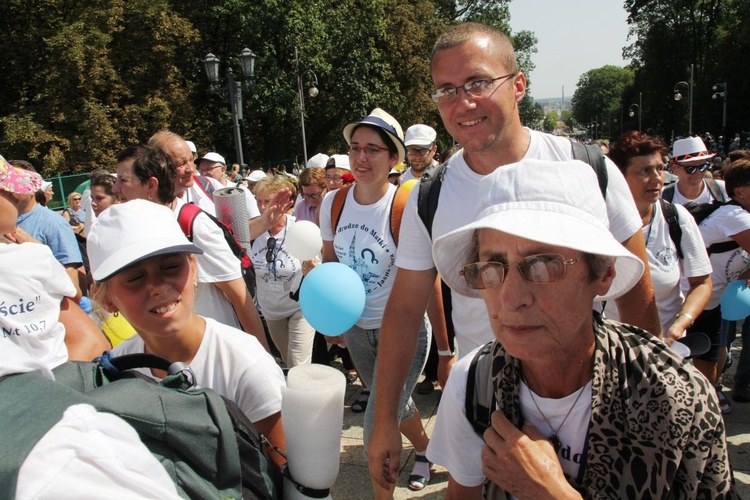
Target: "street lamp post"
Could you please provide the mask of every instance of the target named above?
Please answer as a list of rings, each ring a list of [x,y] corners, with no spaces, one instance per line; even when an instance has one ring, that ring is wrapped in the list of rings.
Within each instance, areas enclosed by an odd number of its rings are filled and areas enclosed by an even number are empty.
[[[629,116],[631,117],[635,116],[634,108],[636,108],[638,112],[638,131],[641,132],[642,130],[642,94],[643,93],[639,92],[639,103],[637,104],[634,103],[629,106]]]
[[[722,131],[725,137],[726,137],[727,108],[727,82],[714,84],[712,89],[714,93],[711,98],[716,99],[720,97],[724,98],[723,99],[723,110],[722,127]],[[718,90],[721,89],[721,91]]]
[[[243,155],[240,122],[243,118],[243,89],[248,89],[252,86],[254,79],[254,68],[256,56],[250,49],[244,48],[238,56],[242,69],[243,81],[237,81],[231,67],[227,66],[225,75],[227,81],[226,85],[219,84],[219,73],[220,59],[211,53],[207,54],[203,61],[204,66],[210,85],[211,92],[229,100],[233,124],[233,133],[235,148],[236,160],[244,170],[245,166]]]
[[[299,59],[297,46],[295,49],[295,58],[297,74],[297,80],[299,100],[300,115],[303,146],[303,162],[307,161],[308,157],[306,145],[305,118],[304,88],[303,75],[299,69]],[[310,97],[316,97],[319,93],[317,76],[314,71],[309,70],[309,74],[312,78],[311,86],[308,91]]]
[[[678,90],[680,86],[685,86],[687,89],[689,101],[689,135],[692,135],[692,125],[693,103],[693,89],[694,81],[693,83],[694,73],[694,66],[695,65],[691,64],[690,69],[690,82],[681,81],[676,84],[673,91],[674,93],[674,99],[679,102],[683,97],[682,93]]]

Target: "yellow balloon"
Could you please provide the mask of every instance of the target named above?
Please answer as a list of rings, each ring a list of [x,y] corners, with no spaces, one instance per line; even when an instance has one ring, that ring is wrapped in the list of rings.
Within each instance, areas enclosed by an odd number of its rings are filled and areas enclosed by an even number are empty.
[[[419,179],[411,179],[401,184],[399,188],[404,189],[408,192],[409,192],[416,186],[419,181]]]

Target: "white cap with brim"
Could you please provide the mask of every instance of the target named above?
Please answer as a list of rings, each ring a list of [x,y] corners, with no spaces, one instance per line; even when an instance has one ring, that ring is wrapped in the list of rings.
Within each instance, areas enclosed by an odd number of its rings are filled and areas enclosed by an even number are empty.
[[[218,162],[226,166],[225,158],[221,155],[215,152],[210,152],[199,158],[197,160],[198,163],[202,161]]]
[[[350,164],[348,155],[336,154],[330,156],[326,164],[326,169],[331,168],[337,168],[346,170],[351,171]]]
[[[307,160],[306,164],[306,168],[315,167],[325,168],[327,162],[330,156],[322,153],[318,153],[313,156]]]
[[[197,154],[197,149],[193,141],[188,141],[187,139],[185,142],[187,143],[191,153]]]
[[[558,162],[535,160],[525,160],[518,163],[501,167],[481,181],[478,196],[478,216],[475,221],[438,238],[433,245],[433,257],[438,272],[449,286],[456,292],[469,297],[480,298],[480,291],[470,288],[460,273],[475,251],[473,233],[478,229],[492,229],[541,243],[568,248],[591,254],[614,257],[616,276],[607,294],[598,296],[596,300],[609,300],[624,295],[640,278],[644,269],[643,262],[615,239],[609,231],[606,206],[595,174],[591,166],[579,161]]]
[[[248,182],[252,183],[256,183],[268,176],[261,170],[255,170],[246,175],[245,179],[249,181]]]
[[[402,128],[396,119],[388,113],[380,108],[376,108],[367,116],[358,122],[350,123],[344,127],[343,134],[348,144],[351,144],[352,137],[354,129],[360,125],[366,125],[382,129],[391,139],[398,152],[398,162],[404,161],[405,155],[404,136]]]
[[[92,276],[96,282],[104,282],[130,265],[155,256],[178,253],[186,253],[203,254],[202,250],[188,240],[180,228],[173,212],[167,207],[145,200],[138,199],[114,205],[102,212],[94,223],[87,239],[87,248]]]
[[[413,145],[428,148],[436,141],[437,133],[432,127],[422,124],[415,124],[407,129],[404,143],[406,147]]]

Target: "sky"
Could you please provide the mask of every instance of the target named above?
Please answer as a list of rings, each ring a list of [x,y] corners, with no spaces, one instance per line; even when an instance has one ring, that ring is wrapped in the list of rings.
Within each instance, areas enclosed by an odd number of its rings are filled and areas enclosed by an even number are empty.
[[[629,63],[622,58],[622,50],[627,44],[627,14],[623,8],[624,0],[511,0],[510,5],[510,25],[513,32],[524,30],[532,31],[536,35],[538,52],[532,55],[532,61],[537,67],[529,76],[531,80],[531,96],[537,99],[562,96],[562,86],[567,100],[572,96],[580,76],[590,70],[609,64],[624,67]]]

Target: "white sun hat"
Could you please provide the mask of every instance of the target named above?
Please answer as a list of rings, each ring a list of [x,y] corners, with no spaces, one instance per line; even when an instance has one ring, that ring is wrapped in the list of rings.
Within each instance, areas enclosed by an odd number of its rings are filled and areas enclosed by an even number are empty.
[[[87,248],[92,276],[96,282],[105,281],[130,265],[155,256],[176,253],[186,253],[203,254],[202,250],[188,240],[181,229],[171,209],[148,200],[136,199],[123,203],[113,205],[101,213],[93,225],[87,240]]]
[[[382,129],[388,135],[398,152],[398,161],[403,161],[405,156],[404,136],[403,131],[398,121],[388,113],[380,108],[375,108],[368,116],[357,122],[350,123],[343,129],[343,134],[348,144],[351,144],[352,137],[354,129],[359,125],[366,125]]]
[[[680,163],[698,160],[704,160],[712,158],[716,155],[708,153],[707,149],[703,141],[700,137],[690,137],[687,138],[676,140],[673,145],[673,152],[672,152],[674,160]]]
[[[591,166],[577,160],[562,162],[556,161],[524,160],[519,163],[503,166],[482,180],[478,192],[478,215],[473,222],[438,238],[433,245],[433,258],[439,274],[454,291],[469,297],[480,297],[479,290],[471,289],[460,272],[472,257],[474,241],[473,234],[478,229],[492,229],[541,243],[568,248],[591,254],[615,257],[616,276],[607,294],[596,299],[609,300],[625,294],[640,278],[644,269],[643,262],[613,237],[609,230],[606,206],[595,174]]]
[[[306,164],[306,168],[315,167],[325,168],[327,162],[329,158],[329,156],[323,153],[318,153],[313,156],[307,160]]]

